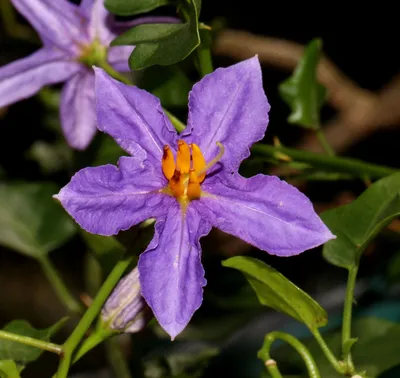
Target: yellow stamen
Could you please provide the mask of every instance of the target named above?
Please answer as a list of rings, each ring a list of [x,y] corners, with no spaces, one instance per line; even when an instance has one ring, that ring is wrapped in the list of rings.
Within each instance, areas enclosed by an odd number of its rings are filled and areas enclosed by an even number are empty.
[[[224,146],[219,142],[216,142],[216,143],[220,150],[217,156],[208,163],[204,168],[197,172],[197,176],[200,177],[205,173],[217,163],[219,162],[223,155],[225,150]]]
[[[180,170],[181,174],[185,174],[189,173],[190,167],[190,149],[188,145],[185,141],[181,140],[178,141],[177,162],[177,169]]]
[[[185,186],[182,179],[181,178],[181,174],[179,170],[175,170],[173,177],[169,180],[169,185],[170,189],[174,195],[176,197],[180,197],[184,195],[185,193]]]
[[[197,172],[203,171],[206,166],[206,162],[204,157],[200,149],[196,144],[193,143],[190,145],[192,152],[193,169]],[[204,180],[206,175],[205,172],[201,175],[198,175],[199,183],[200,183]]]
[[[199,179],[195,171],[195,169],[191,169],[189,173],[189,181],[187,189],[187,196],[189,200],[197,199],[200,198],[201,193],[201,189]]]
[[[176,168],[173,154],[169,146],[165,145],[164,148],[162,160],[162,170],[165,177],[169,180],[174,176],[174,173]]]

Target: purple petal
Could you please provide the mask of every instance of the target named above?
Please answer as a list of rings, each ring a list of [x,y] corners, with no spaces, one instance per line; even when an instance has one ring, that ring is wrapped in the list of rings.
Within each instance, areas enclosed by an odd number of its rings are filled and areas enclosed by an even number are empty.
[[[159,323],[167,333],[171,336],[172,340],[184,329],[202,302],[203,288],[206,284],[201,259],[201,250],[199,238],[209,233],[211,227],[205,219],[201,218],[195,209],[189,206],[184,217],[180,207],[176,201],[171,207],[166,218],[158,220],[155,227],[155,236],[148,248],[139,258],[139,269],[142,294],[153,311]]]
[[[108,60],[110,64],[116,71],[121,72],[130,72],[129,64],[128,62],[129,58],[135,47],[133,46],[116,46],[114,47],[110,47],[108,51]]]
[[[78,150],[84,150],[89,144],[93,138],[97,130],[96,123],[95,107],[94,88],[94,73],[90,70],[84,70],[76,75],[67,82],[62,90],[60,108],[61,124],[66,140],[70,146]]]
[[[225,145],[225,153],[221,161],[228,170],[237,170],[242,160],[248,157],[250,153],[249,148],[253,143],[263,138],[268,124],[269,118],[268,114],[270,107],[263,88],[261,68],[257,56],[226,68],[219,68],[212,73],[206,76],[194,86],[189,96],[189,103],[188,130],[183,132],[192,141],[199,145],[207,161],[213,159],[218,153],[217,141]]]
[[[110,30],[109,26],[114,16],[108,12],[104,5],[104,0],[83,0],[80,5],[81,9],[86,15],[89,20],[89,35],[91,40],[97,38],[101,41],[103,45],[108,46],[112,39],[116,38],[116,34]]]
[[[166,143],[175,147],[177,135],[170,122],[164,113],[158,98],[145,91],[133,86],[129,86],[113,79],[100,68],[94,68],[96,77],[95,84],[96,102],[96,106],[98,129],[111,135],[122,148],[132,155],[139,157],[143,160],[147,158],[153,165],[160,166],[163,152],[163,147]]]
[[[259,175],[246,179],[238,175],[218,175],[207,177],[202,186],[202,190],[210,194],[205,196],[199,201],[194,201],[193,204],[203,216],[207,218],[213,226],[225,232],[238,237],[252,245],[271,254],[282,256],[288,256],[295,255],[320,245],[331,239],[335,238],[316,213],[310,200],[296,188],[274,176]]]
[[[131,272],[121,279],[106,302],[102,310],[101,314],[103,322],[109,323],[109,327],[115,330],[132,333],[140,331],[146,325],[148,318],[146,311],[146,303],[140,292],[141,291],[138,268],[136,266]]]
[[[72,52],[77,52],[77,42],[81,42],[88,37],[84,31],[83,25],[87,22],[79,8],[70,2],[66,0],[12,0],[13,4],[20,13],[26,18],[39,34],[44,42],[50,42],[63,49]]]
[[[51,50],[47,48],[43,48],[27,57],[16,61],[0,68],[0,107],[6,106],[27,98],[37,93],[43,86],[58,83],[64,81],[81,70],[82,66],[78,63],[68,61],[65,56],[61,51]]]
[[[144,164],[139,158],[121,157],[119,161],[119,168],[112,165],[107,165],[82,169],[72,177],[71,181],[55,196],[66,210],[84,230],[96,234],[108,236],[117,234],[121,230],[125,230],[147,219],[164,215],[169,205],[174,199],[166,195],[158,193],[158,190],[165,186],[166,182],[159,172],[154,172],[150,166]]]

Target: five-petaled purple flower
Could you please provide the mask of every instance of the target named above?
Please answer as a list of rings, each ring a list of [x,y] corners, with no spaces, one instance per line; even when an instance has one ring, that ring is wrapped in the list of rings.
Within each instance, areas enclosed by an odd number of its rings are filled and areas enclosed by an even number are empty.
[[[12,0],[13,4],[22,15],[29,21],[39,34],[44,46],[39,50],[28,57],[17,61],[0,68],[0,107],[6,106],[36,94],[43,86],[67,81],[62,91],[60,109],[61,124],[66,140],[71,147],[81,150],[87,147],[96,133],[94,87],[94,74],[91,66],[99,60],[106,60],[116,70],[120,72],[129,72],[128,59],[134,47],[130,46],[114,47],[108,48],[110,43],[122,29],[110,16],[103,4],[104,0],[82,0],[80,7],[66,0]],[[125,23],[130,27],[145,21],[149,23],[165,21],[161,18],[146,18],[137,20],[133,23]]]
[[[104,235],[113,235],[149,218],[156,218],[155,234],[146,251],[141,254],[138,264],[142,294],[154,313],[160,324],[173,339],[184,329],[202,302],[203,288],[206,284],[202,265],[199,239],[209,233],[213,226],[271,254],[282,256],[291,256],[320,245],[335,237],[316,214],[309,199],[294,187],[276,177],[259,174],[250,178],[244,178],[238,172],[239,164],[250,155],[249,147],[264,136],[269,119],[270,106],[264,93],[260,66],[257,56],[229,67],[218,69],[205,77],[193,87],[189,97],[188,127],[178,136],[163,111],[157,98],[143,90],[122,84],[109,77],[103,70],[95,68],[98,129],[112,136],[133,157],[121,157],[117,167],[110,165],[83,169],[74,175],[70,182],[55,196],[74,219],[88,232]]]

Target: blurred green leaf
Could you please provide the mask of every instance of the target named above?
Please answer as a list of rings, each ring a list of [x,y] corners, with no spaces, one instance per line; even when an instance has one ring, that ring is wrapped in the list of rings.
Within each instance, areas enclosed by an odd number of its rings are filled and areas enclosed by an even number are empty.
[[[194,350],[187,350],[183,349],[175,352],[165,354],[165,353],[154,355],[151,359],[147,359],[144,364],[145,374],[147,378],[198,378],[203,377],[203,372],[209,363],[211,359],[219,354],[219,349],[217,348],[205,346],[207,347],[201,347],[191,348]]]
[[[75,224],[72,219],[52,196],[58,192],[58,188],[55,184],[46,182],[40,183],[21,183],[6,183],[0,184],[0,243],[21,253],[35,258],[39,258],[47,254],[64,243],[68,239],[73,236],[77,229]]]
[[[354,363],[358,371],[366,371],[368,377],[376,377],[381,373],[395,366],[400,363],[399,343],[400,337],[400,324],[374,317],[365,317],[354,320],[352,333],[358,336],[358,341],[352,347],[352,354]],[[304,363],[295,351],[289,345],[284,345],[272,351],[273,356],[279,363],[280,368],[282,372],[304,372],[303,377],[308,377],[304,367]],[[325,356],[318,345],[312,337],[306,340],[301,340],[306,346],[314,358],[322,377],[337,378],[341,377],[326,360]],[[324,336],[325,341],[336,355],[340,354],[341,342],[341,329],[338,329]]]
[[[392,283],[400,281],[400,251],[399,251],[391,258],[388,264],[387,275],[388,280]]]
[[[185,74],[182,69],[175,65],[171,66],[155,66],[147,68],[144,72],[138,83],[139,87],[148,91],[160,99],[163,106],[167,108],[174,107],[187,107],[188,99],[188,95],[192,87],[192,83]]]
[[[170,2],[167,0],[105,0],[104,5],[110,12],[120,16],[125,16],[136,15],[142,13],[147,13]]]
[[[129,59],[129,65],[132,70],[139,70],[149,66],[158,65],[164,66],[176,63],[187,57],[200,43],[200,38],[198,28],[198,19],[200,12],[201,0],[188,0],[181,3],[181,9],[182,14],[186,15],[186,22],[182,23],[168,24],[146,24],[136,26],[119,36],[110,44],[113,46],[126,45],[132,45],[136,46]]]
[[[367,189],[355,200],[351,203],[325,212],[320,215],[322,219],[331,231],[337,238],[329,241],[323,245],[323,255],[327,261],[334,265],[348,269],[358,265],[360,257],[373,238],[396,217],[400,214],[400,173],[396,173],[375,182]]]
[[[118,160],[122,156],[128,156],[128,154],[116,143],[114,139],[107,135],[103,135],[99,134],[99,145],[96,150],[95,155],[93,159],[90,164],[93,166],[96,166],[108,164],[112,164],[117,165]]]
[[[68,147],[64,141],[59,141],[55,143],[48,143],[44,141],[36,140],[32,145],[28,151],[27,154],[28,157],[38,163],[42,172],[45,174],[50,174],[61,170],[70,167],[72,163],[72,150]]]
[[[0,339],[0,360],[14,360],[20,373],[27,364],[36,360],[43,352],[44,350],[12,341]],[[54,325],[46,329],[39,330],[34,328],[25,320],[15,320],[9,323],[4,327],[4,331],[45,341],[49,341],[51,337],[63,327],[68,319],[69,318],[63,318]]]
[[[102,268],[105,275],[107,275],[119,259],[123,256],[125,252],[125,248],[123,246],[118,240],[111,236],[105,236],[93,234],[87,232],[83,230],[79,230],[82,236],[90,251],[94,253]]]
[[[320,111],[322,106],[325,101],[327,93],[326,88],[317,82],[317,68],[319,61],[322,45],[321,39],[314,39],[306,46],[303,57],[299,62],[291,77],[290,77],[280,84],[279,89],[280,94],[283,100],[288,104],[291,109],[291,113],[288,119],[289,123],[298,125],[307,128],[318,129],[320,122]]]
[[[223,266],[237,269],[243,273],[256,293],[260,303],[292,317],[305,325],[312,330],[327,324],[327,313],[323,308],[306,293],[296,286],[276,270],[264,263],[256,259],[245,256],[237,256],[228,259],[222,262]]]
[[[20,375],[17,367],[14,361],[10,360],[4,360],[0,361],[0,378],[20,378]]]

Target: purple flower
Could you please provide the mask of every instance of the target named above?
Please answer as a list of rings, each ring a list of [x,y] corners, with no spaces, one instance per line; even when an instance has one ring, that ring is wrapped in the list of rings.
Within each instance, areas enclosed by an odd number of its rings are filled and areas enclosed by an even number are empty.
[[[94,87],[94,73],[91,66],[99,60],[106,60],[115,70],[123,72],[129,71],[128,59],[134,47],[130,46],[114,47],[108,48],[110,43],[117,35],[117,23],[113,24],[109,14],[103,6],[104,0],[82,0],[80,7],[66,0],[11,0],[15,7],[32,25],[41,37],[44,46],[28,57],[9,64],[0,68],[0,107],[6,106],[36,94],[41,88],[47,85],[66,82],[62,90],[60,112],[62,129],[68,143],[71,147],[81,150],[87,147],[96,133]],[[146,18],[147,23],[158,22],[167,22],[167,20]],[[141,23],[140,18],[135,24]]]
[[[117,285],[102,309],[101,315],[102,321],[110,328],[122,332],[134,333],[139,331],[144,328],[148,320],[148,315],[146,303],[141,295],[140,290],[139,276],[138,269],[134,267],[133,271],[126,275]]]
[[[74,219],[88,232],[104,235],[113,235],[149,218],[156,218],[155,234],[147,249],[140,257],[138,264],[142,294],[163,328],[174,339],[186,326],[202,302],[203,288],[206,284],[201,258],[200,238],[208,234],[213,226],[271,254],[282,256],[291,256],[320,245],[335,237],[316,214],[309,199],[294,187],[276,177],[259,174],[250,178],[244,178],[237,172],[241,162],[250,155],[249,147],[264,136],[269,119],[270,106],[264,93],[260,66],[257,56],[226,68],[220,68],[205,77],[193,87],[189,97],[189,109],[188,126],[180,135],[176,133],[162,109],[158,99],[145,91],[113,80],[102,69],[95,69],[98,128],[113,137],[132,157],[121,157],[117,167],[110,165],[84,169],[75,174],[69,183],[55,196]]]

